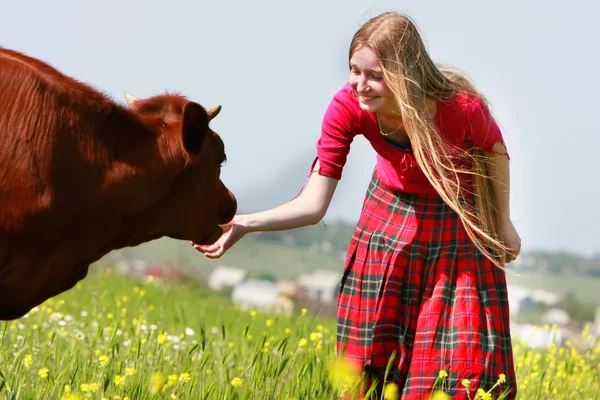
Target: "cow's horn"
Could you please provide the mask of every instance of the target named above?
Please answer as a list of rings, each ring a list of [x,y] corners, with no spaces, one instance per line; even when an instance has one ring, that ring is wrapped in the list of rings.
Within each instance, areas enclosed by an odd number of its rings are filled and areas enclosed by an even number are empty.
[[[132,94],[127,91],[124,92],[125,98],[129,106],[132,106],[134,102],[138,100],[137,98],[132,95]]]
[[[216,105],[216,106],[206,109],[207,114],[209,119],[209,121],[216,117],[219,113],[221,110],[221,105]]]

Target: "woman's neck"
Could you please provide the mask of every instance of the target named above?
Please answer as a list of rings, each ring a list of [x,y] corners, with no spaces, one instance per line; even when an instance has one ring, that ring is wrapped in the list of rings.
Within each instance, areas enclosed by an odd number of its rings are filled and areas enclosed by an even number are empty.
[[[384,136],[406,136],[406,132],[403,119],[398,111],[391,110],[389,111],[384,110],[375,114],[379,125],[380,131]],[[437,100],[426,98],[426,105],[430,118],[435,118],[437,114]]]

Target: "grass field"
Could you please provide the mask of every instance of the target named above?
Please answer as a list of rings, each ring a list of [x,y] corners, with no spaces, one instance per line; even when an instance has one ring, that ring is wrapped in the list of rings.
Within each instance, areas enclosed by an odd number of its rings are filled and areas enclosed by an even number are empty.
[[[156,281],[140,282],[96,267],[91,274],[74,289],[50,300],[20,320],[0,323],[0,399],[131,399],[333,399],[357,379],[347,365],[335,364],[335,323],[331,320],[300,312],[288,317],[238,310],[227,301],[196,286],[166,285]],[[515,350],[517,371],[520,387],[519,399],[600,399],[600,344],[596,343],[583,352],[571,346],[534,351],[517,344]],[[387,399],[396,399],[395,386],[389,385],[386,392]],[[476,397],[476,388],[472,388],[472,398],[486,399],[486,394]],[[585,339],[589,339],[587,332],[581,332]],[[437,399],[446,398],[439,392]]]

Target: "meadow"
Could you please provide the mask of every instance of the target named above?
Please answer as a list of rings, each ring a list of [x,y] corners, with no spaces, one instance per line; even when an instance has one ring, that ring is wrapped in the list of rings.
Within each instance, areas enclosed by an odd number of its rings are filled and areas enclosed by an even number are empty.
[[[87,278],[70,291],[48,301],[19,320],[0,323],[0,399],[111,399],[337,399],[359,383],[356,373],[335,357],[335,321],[307,313],[302,308],[289,317],[248,310],[239,310],[226,299],[193,284],[165,284],[152,279],[143,282],[116,274],[109,268],[95,267]],[[585,330],[580,334],[588,346],[584,348],[568,343],[560,348],[552,344],[548,349],[533,350],[517,343],[514,348],[519,386],[519,399],[600,399],[600,344]],[[388,399],[398,399],[397,387],[390,383],[382,395]],[[472,399],[491,399],[489,395],[470,387]],[[443,387],[444,371],[439,371],[439,387]],[[447,399],[441,391],[434,398]],[[503,385],[501,375],[498,384]]]

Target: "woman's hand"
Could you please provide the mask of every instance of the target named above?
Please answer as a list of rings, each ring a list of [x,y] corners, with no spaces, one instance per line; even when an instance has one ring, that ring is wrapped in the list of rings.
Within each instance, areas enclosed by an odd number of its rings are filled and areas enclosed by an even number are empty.
[[[516,259],[520,253],[521,249],[521,239],[515,228],[513,224],[509,219],[500,223],[501,237],[504,244],[509,250],[506,252],[504,262],[508,263]]]
[[[215,259],[220,257],[239,240],[247,233],[246,227],[241,223],[242,219],[238,214],[230,222],[221,226],[223,232],[219,239],[215,243],[206,245],[201,245],[191,242],[195,249],[202,253],[208,258]]]

